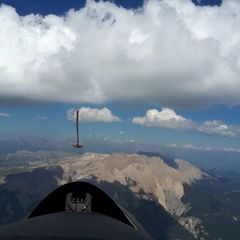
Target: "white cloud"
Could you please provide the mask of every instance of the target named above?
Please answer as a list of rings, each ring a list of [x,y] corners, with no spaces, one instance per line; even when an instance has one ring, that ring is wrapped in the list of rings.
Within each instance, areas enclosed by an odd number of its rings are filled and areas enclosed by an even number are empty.
[[[235,137],[238,135],[240,135],[240,128],[236,126],[228,125],[227,125],[221,121],[214,120],[212,121],[206,121],[198,127],[198,131],[203,132],[210,135],[216,135],[230,137]]]
[[[200,105],[208,105],[216,103],[238,105],[240,101],[239,91],[240,87],[240,34],[238,30],[240,23],[240,0],[223,1],[221,7],[206,7],[202,8],[194,5],[190,0],[167,0],[157,1],[146,1],[143,9],[137,11],[123,9],[109,2],[98,2],[88,1],[85,7],[77,11],[71,10],[64,16],[49,15],[44,17],[36,15],[19,16],[13,8],[1,4],[0,11],[0,22],[1,26],[0,37],[0,103],[11,101],[44,101],[86,103],[99,103],[109,101],[121,100],[128,101],[157,102],[167,106],[175,106],[192,107]]]
[[[240,148],[226,147],[215,147],[211,146],[205,147],[199,146],[195,146],[191,144],[178,145],[174,144],[169,144],[171,145],[167,145],[166,147],[175,148],[180,148],[192,150],[201,151],[209,151],[207,152],[216,151],[233,152],[235,152],[240,153]]]
[[[179,129],[193,129],[200,132],[210,135],[229,137],[235,137],[240,136],[240,127],[235,125],[229,125],[221,121],[215,120],[209,120],[202,123],[198,123],[184,117],[176,114],[175,110],[168,108],[162,108],[161,112],[155,109],[151,109],[146,112],[145,116],[141,117],[134,117],[132,120],[133,123],[148,127],[164,128]]]
[[[188,129],[195,128],[195,125],[192,121],[181,116],[176,114],[174,110],[167,108],[162,108],[162,110],[160,111],[153,109],[147,111],[144,117],[134,117],[132,121],[135,124],[139,124],[148,127],[159,127],[177,129]]]
[[[112,112],[107,108],[97,109],[99,108],[93,108],[83,107],[79,109],[79,121],[82,122],[104,122],[108,123],[113,122],[117,122],[121,121],[120,118],[112,114]],[[67,112],[67,119],[70,120],[74,121],[76,117],[76,111],[73,109],[69,109]]]
[[[137,44],[135,43],[139,44],[143,43],[148,37],[148,35],[147,34],[143,34],[141,30],[137,28],[135,29],[131,32],[131,33],[129,41],[130,44]]]
[[[10,115],[11,114],[0,112],[0,117],[9,117]]]

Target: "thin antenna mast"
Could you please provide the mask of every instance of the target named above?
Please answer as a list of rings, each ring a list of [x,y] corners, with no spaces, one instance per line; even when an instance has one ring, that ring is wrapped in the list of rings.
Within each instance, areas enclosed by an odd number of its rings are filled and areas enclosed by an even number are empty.
[[[79,145],[79,110],[77,110],[76,113],[76,126],[77,140],[77,145]]]
[[[81,144],[79,144],[79,110],[76,110],[76,129],[77,143],[73,145],[72,146],[76,148],[81,148],[84,146]]]

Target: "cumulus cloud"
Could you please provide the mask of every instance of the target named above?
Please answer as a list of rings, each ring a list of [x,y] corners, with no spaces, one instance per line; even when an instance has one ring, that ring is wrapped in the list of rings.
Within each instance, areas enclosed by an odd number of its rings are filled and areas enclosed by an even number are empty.
[[[112,112],[107,108],[97,109],[99,108],[93,108],[83,107],[79,109],[79,121],[82,122],[103,122],[108,123],[113,122],[117,122],[121,121],[120,118],[112,114]],[[76,111],[73,109],[69,109],[67,112],[67,119],[70,120],[75,121],[76,117]]]
[[[85,7],[79,10],[70,10],[63,16],[50,15],[46,16],[35,15],[19,16],[12,7],[4,5],[0,6],[0,22],[1,26],[0,37],[0,103],[20,100],[24,102],[33,101],[43,101],[85,103],[99,103],[118,100],[128,101],[157,102],[167,106],[178,106],[189,107],[219,103],[236,105],[240,103],[240,97],[239,93],[240,85],[239,77],[240,73],[240,31],[236,31],[240,24],[240,0],[223,1],[221,7],[200,7],[195,5],[189,0],[165,0],[159,1],[153,0],[145,2],[143,9],[129,10],[117,6],[113,3],[88,1]]]
[[[148,127],[166,128],[177,129],[193,129],[200,132],[210,135],[229,137],[235,137],[240,136],[240,127],[235,125],[228,125],[221,121],[215,120],[209,120],[202,123],[198,123],[177,114],[173,109],[167,108],[162,108],[161,112],[155,109],[151,109],[146,112],[145,116],[141,117],[134,117],[132,120],[133,123]]]
[[[0,112],[0,117],[9,117],[10,115],[11,114]]]
[[[188,129],[195,128],[195,125],[192,121],[181,116],[176,114],[177,113],[173,110],[168,108],[162,108],[162,110],[160,111],[153,109],[147,111],[144,117],[134,117],[132,121],[135,124],[139,124],[148,127],[160,127],[176,129]]]
[[[214,120],[212,121],[206,121],[201,124],[198,128],[198,131],[206,133],[206,134],[223,136],[230,137],[235,137],[238,135],[240,135],[240,128],[236,126],[228,125],[224,123],[221,121]]]

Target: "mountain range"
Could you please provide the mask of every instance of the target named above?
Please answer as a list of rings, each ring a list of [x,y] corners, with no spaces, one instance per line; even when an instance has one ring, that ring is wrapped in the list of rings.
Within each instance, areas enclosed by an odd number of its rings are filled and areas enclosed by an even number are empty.
[[[150,154],[142,153],[136,154],[116,153],[112,154],[90,153],[65,155],[56,161],[38,161],[31,165],[21,167],[21,171],[7,172],[2,171],[0,181],[0,224],[2,225],[22,219],[38,204],[41,199],[58,186],[71,181],[83,180],[92,182],[104,190],[116,201],[131,212],[154,239],[199,239],[203,240],[222,239],[240,239],[240,208],[238,204],[240,197],[239,182],[204,171],[181,159],[171,159],[160,156],[145,156]]]

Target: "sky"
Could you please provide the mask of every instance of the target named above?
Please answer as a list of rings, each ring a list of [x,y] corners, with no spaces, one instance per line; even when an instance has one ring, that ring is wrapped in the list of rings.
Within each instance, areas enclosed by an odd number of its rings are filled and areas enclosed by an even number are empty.
[[[74,141],[74,122],[76,109],[80,110],[80,134],[82,142],[103,141],[118,143],[151,144],[173,148],[232,151],[230,152],[240,152],[240,82],[239,78],[240,68],[240,35],[238,28],[240,21],[240,2],[236,0],[227,1],[209,0],[175,0],[125,1],[121,0],[109,1],[52,0],[48,1],[37,0],[29,1],[6,0],[0,2],[0,83],[0,138],[33,136],[43,138]]]

